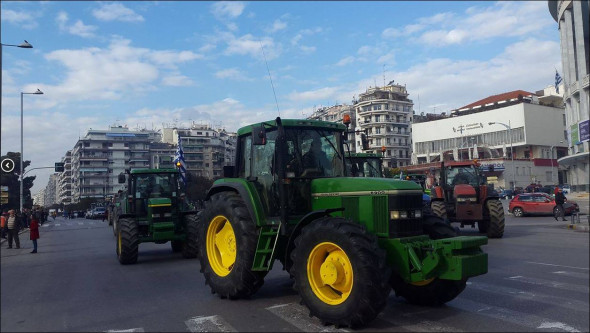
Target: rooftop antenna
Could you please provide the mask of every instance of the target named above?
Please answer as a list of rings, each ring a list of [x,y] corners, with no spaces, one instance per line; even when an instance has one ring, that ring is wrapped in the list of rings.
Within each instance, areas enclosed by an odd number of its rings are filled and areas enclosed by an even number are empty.
[[[260,43],[263,55],[267,69],[271,85],[273,92],[274,97],[279,117],[280,117],[280,112],[277,99],[275,90],[271,75],[268,64],[266,58],[263,45],[261,41],[260,42]]]
[[[383,64],[383,78],[384,88],[386,84],[385,79],[385,64]]]

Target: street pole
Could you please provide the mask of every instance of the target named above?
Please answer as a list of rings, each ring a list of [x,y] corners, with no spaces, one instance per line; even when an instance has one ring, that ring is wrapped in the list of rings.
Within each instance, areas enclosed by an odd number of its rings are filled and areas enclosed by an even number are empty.
[[[551,159],[551,182],[555,184],[554,178],[554,174],[553,157],[553,149],[555,146],[556,145],[552,145],[550,149]],[[563,141],[560,141],[560,143],[563,143]]]
[[[514,155],[513,146],[511,130],[511,124],[510,119],[508,125],[500,122],[491,122],[487,123],[490,125],[497,124],[504,126],[506,129],[507,127],[510,143],[510,147],[511,151],[510,153],[511,157],[512,171],[512,189],[514,190],[516,186],[515,178],[515,174]]]
[[[39,95],[44,93],[38,89],[36,92],[30,93],[21,92],[21,106],[20,123],[21,127],[20,136],[20,206],[19,204],[21,215],[23,212],[23,185],[24,181],[23,166],[24,157],[23,150],[23,132],[24,128],[23,127],[23,96],[26,94]]]

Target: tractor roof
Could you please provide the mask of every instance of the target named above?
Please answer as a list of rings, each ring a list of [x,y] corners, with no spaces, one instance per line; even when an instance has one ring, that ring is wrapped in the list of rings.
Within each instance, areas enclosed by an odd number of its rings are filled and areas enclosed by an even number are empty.
[[[164,168],[162,169],[134,169],[130,171],[130,174],[145,174],[164,173],[178,173],[178,170],[171,168]]]
[[[284,128],[295,127],[308,127],[322,129],[326,129],[343,131],[346,130],[346,126],[339,123],[316,120],[298,119],[281,119],[282,124]],[[266,129],[276,128],[277,124],[276,120],[271,120],[263,122],[249,125],[238,129],[237,134],[239,136],[251,133],[253,127],[260,126],[264,124]]]

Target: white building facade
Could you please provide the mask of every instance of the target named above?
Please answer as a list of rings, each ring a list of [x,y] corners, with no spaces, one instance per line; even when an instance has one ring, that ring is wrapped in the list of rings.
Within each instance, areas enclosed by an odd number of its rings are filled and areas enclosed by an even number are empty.
[[[531,183],[538,183],[546,185],[559,183],[559,172],[555,158],[566,154],[567,146],[563,108],[539,104],[539,99],[535,96],[523,96],[491,103],[485,109],[485,105],[472,107],[468,112],[458,112],[453,116],[437,120],[412,124],[413,160],[415,164],[419,164],[444,160],[457,160],[478,159],[485,171],[489,165],[494,165],[494,171],[487,174],[494,178],[496,185],[504,188],[525,187]]]
[[[590,45],[589,10],[589,0],[574,1],[570,0],[560,0],[558,1],[548,1],[549,10],[551,15],[558,24],[561,43],[564,92],[566,123],[568,134],[568,155],[558,160],[559,165],[567,169],[568,180],[573,191],[588,192],[590,188],[589,181],[590,149],[589,142],[590,134],[589,111],[590,107],[589,78]]]

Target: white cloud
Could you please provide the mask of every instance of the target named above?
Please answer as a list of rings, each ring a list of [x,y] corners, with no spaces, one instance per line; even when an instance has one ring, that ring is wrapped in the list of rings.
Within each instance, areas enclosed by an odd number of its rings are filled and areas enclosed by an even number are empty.
[[[232,38],[226,41],[228,45],[223,54],[232,55],[236,54],[241,55],[249,55],[254,58],[259,59],[263,59],[261,44],[264,48],[264,53],[267,60],[271,60],[279,56],[280,52],[280,48],[276,46],[271,37],[256,38],[250,34],[248,34],[238,38]]]
[[[100,20],[105,21],[111,21],[134,22],[144,22],[144,17],[136,13],[131,9],[127,7],[120,3],[111,3],[109,4],[101,4],[101,7],[92,11],[94,17]]]
[[[194,85],[194,82],[188,77],[183,75],[177,74],[172,74],[174,75],[169,75],[163,78],[162,80],[162,84],[166,86],[177,86],[175,87],[184,86],[190,86]]]
[[[312,46],[306,46],[302,45],[301,44],[300,49],[304,54],[310,54],[315,52],[316,51],[316,47]]]
[[[270,33],[278,32],[277,31],[285,29],[287,27],[287,23],[278,19],[274,21],[271,27],[266,30]]]
[[[244,2],[238,1],[223,1],[221,2],[217,2],[211,5],[211,12],[218,20],[222,21],[226,19],[234,19],[238,17],[243,13],[245,6]]]
[[[77,20],[73,25],[68,26],[67,24],[69,20],[68,13],[61,11],[56,18],[59,28],[62,31],[85,38],[89,38],[95,36],[94,32],[98,29],[96,26],[89,25],[85,25],[81,20]]]
[[[339,89],[335,87],[326,87],[315,90],[300,92],[293,92],[288,95],[289,100],[300,102],[305,102],[319,100],[327,100],[335,97]]]
[[[356,59],[352,56],[348,56],[343,58],[334,65],[339,66],[344,66],[353,63],[355,60]]]
[[[30,13],[19,11],[21,12],[8,9],[2,9],[1,21],[13,24],[18,25],[23,28],[29,30],[36,28],[39,24],[35,21],[36,15]]]
[[[236,81],[253,81],[253,79],[248,78],[243,72],[236,68],[228,68],[230,69],[226,69],[218,71],[215,74],[216,77],[222,79],[228,79]]]

